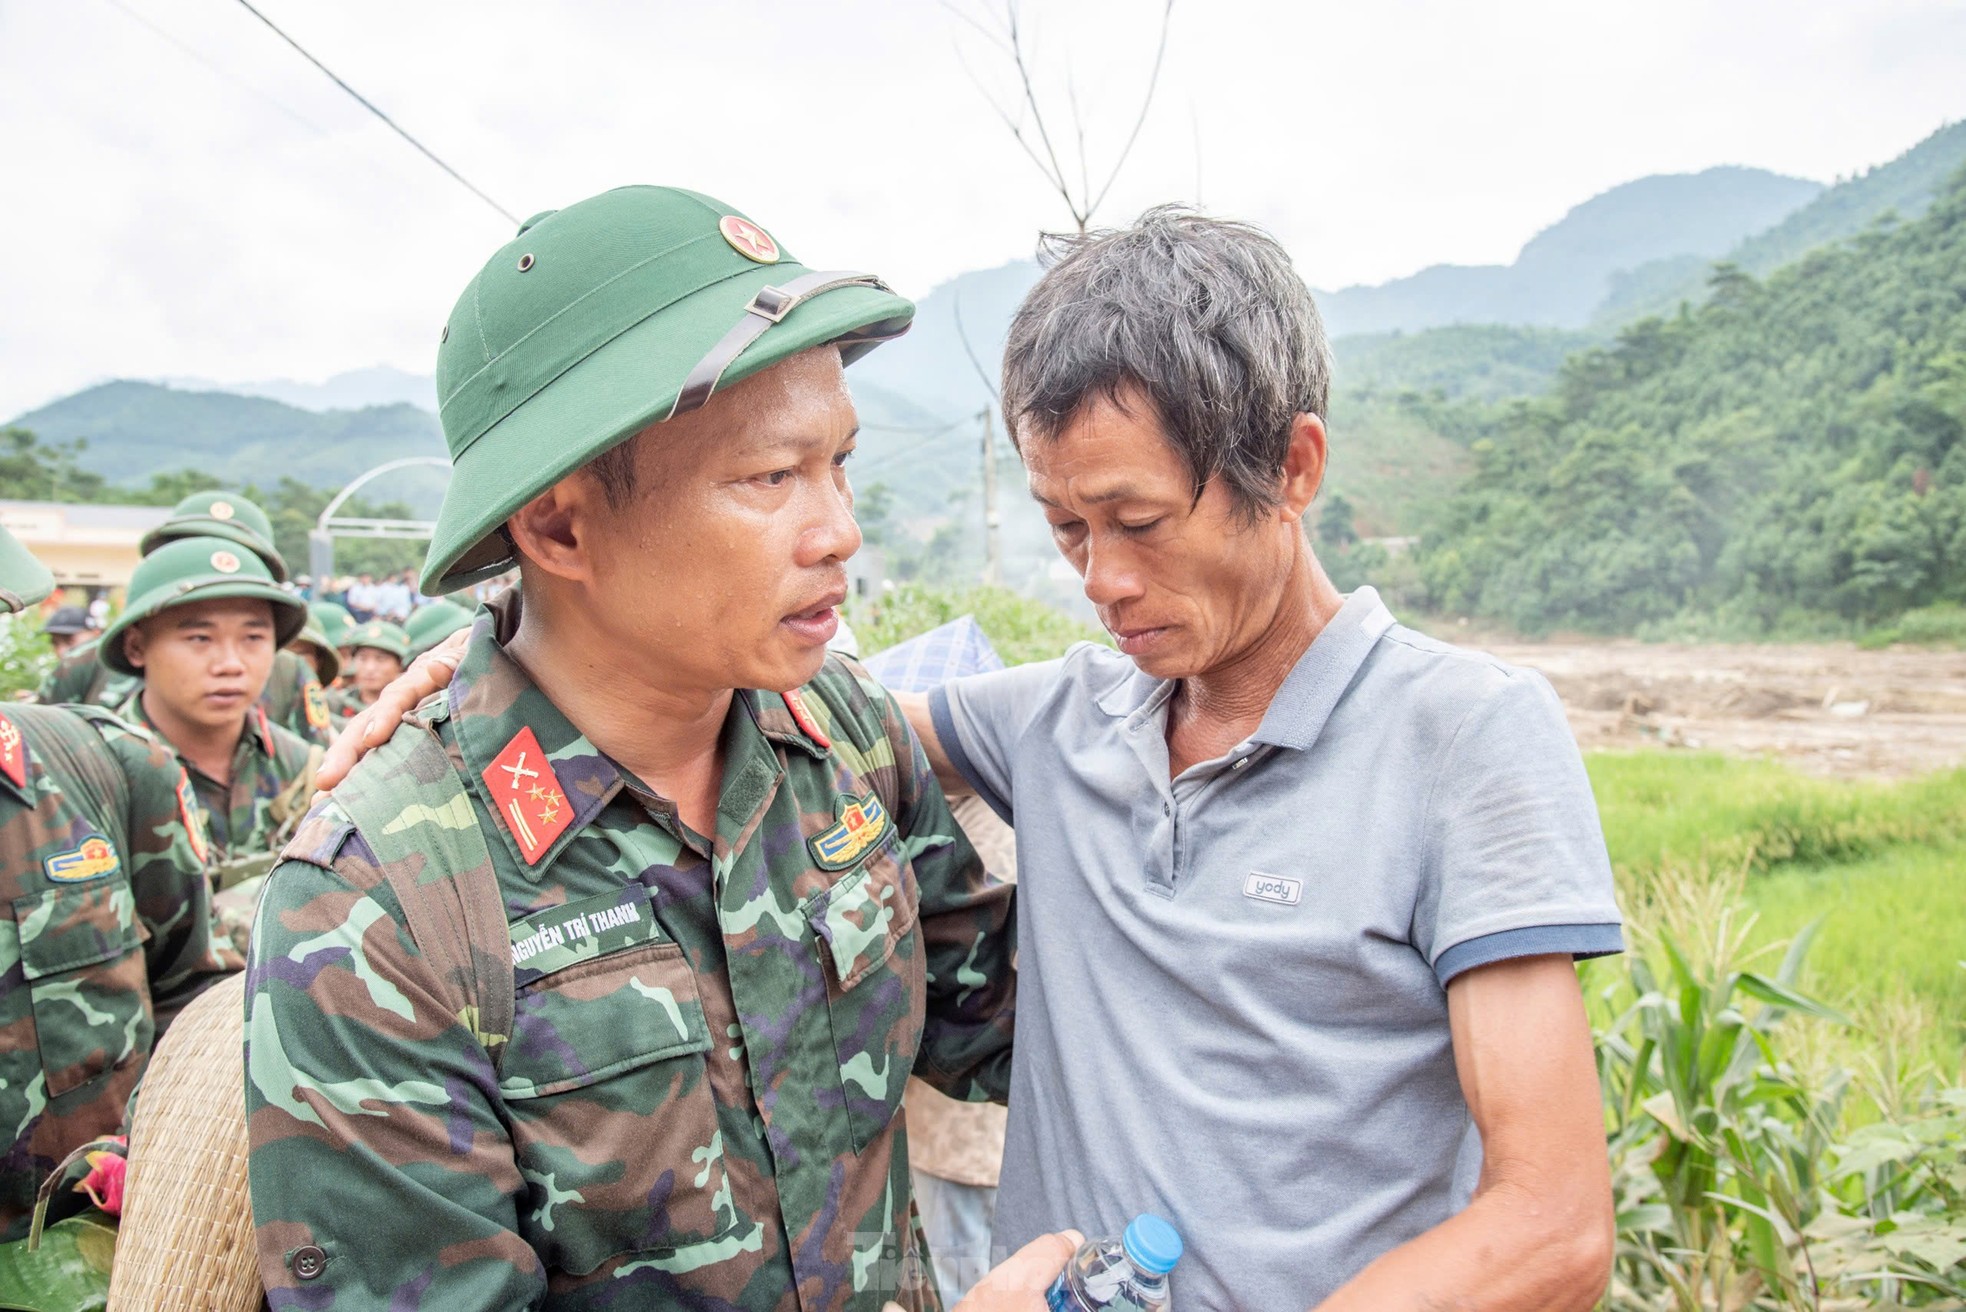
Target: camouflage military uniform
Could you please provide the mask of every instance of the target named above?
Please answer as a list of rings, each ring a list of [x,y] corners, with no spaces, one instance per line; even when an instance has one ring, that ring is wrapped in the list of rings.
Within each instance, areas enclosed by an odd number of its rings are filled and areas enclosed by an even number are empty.
[[[241,967],[250,937],[260,888],[278,850],[313,798],[313,775],[323,750],[271,722],[263,706],[252,708],[233,758],[230,783],[214,779],[186,758],[178,758],[192,786],[212,847],[214,935],[222,960],[233,970]],[[140,695],[134,696],[117,712],[130,723],[148,727]]]
[[[302,738],[327,747],[339,726],[329,715],[329,703],[309,660],[298,653],[282,650],[277,655],[259,703],[273,723]],[[126,705],[141,684],[141,678],[112,671],[99,660],[96,641],[89,641],[67,654],[44,680],[37,697],[44,704],[87,704],[118,708]]]
[[[191,762],[180,757],[202,811],[216,861],[276,850],[283,840],[277,834],[288,819],[303,813],[311,797],[313,772],[322,755],[317,747],[273,723],[263,707],[254,707],[249,714],[233,758],[230,781],[215,780]],[[151,729],[139,696],[133,696],[116,712],[132,724]]]
[[[724,729],[724,774],[715,836],[691,833],[670,804],[625,775],[562,716],[491,637],[513,607],[480,617],[437,730],[488,844],[508,923],[517,994],[511,1038],[495,1068],[471,1018],[445,1013],[436,979],[402,926],[403,910],[369,845],[332,799],[310,815],[268,883],[248,981],[248,1088],[253,1202],[261,1262],[274,1309],[711,1307],[739,1312],[875,1312],[891,1297],[914,1309],[938,1306],[926,1281],[905,1276],[919,1254],[899,1106],[911,1070],[957,1098],[1003,1097],[1014,1002],[1012,889],[985,876],[896,707],[859,669],[834,658],[799,699],[739,689]],[[400,825],[458,826],[463,817],[431,808],[432,788],[403,776]]]
[[[222,970],[209,939],[210,905],[204,866],[204,840],[189,783],[168,750],[150,735],[96,711],[89,716],[45,707],[11,707],[0,713],[0,1006],[0,1120],[10,1145],[0,1164],[0,1240],[23,1236],[40,1180],[71,1150],[97,1137],[117,1133],[154,1041],[177,1011]],[[77,740],[84,751],[105,750],[104,770],[118,770],[128,783],[122,816],[74,763]]]

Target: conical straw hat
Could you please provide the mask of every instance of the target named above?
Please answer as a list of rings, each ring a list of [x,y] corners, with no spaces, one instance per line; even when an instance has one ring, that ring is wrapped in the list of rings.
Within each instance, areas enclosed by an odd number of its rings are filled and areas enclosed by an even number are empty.
[[[243,1096],[243,976],[234,974],[209,989],[178,1015],[152,1057],[141,1084],[130,1142],[124,1204],[109,1294],[111,1312],[252,1312],[262,1306],[263,1291],[257,1269],[248,1190],[248,1145]]]

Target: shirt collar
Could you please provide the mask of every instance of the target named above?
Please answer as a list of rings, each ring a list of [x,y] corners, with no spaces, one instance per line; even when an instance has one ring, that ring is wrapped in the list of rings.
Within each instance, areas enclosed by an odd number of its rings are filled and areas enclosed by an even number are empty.
[[[1374,588],[1363,586],[1352,592],[1336,615],[1322,629],[1279,688],[1251,741],[1298,750],[1311,748],[1380,638],[1394,625],[1393,617]]]
[[[1375,589],[1365,585],[1353,592],[1311,643],[1278,690],[1250,741],[1298,750],[1307,750],[1315,741],[1379,639],[1393,626],[1395,620]],[[1154,678],[1136,669],[1096,700],[1101,709],[1118,719],[1161,715],[1177,683]]]
[[[233,754],[235,767],[243,749],[247,752],[255,752],[268,762],[278,759],[270,721],[263,703],[256,702],[249,710],[244,727]],[[114,712],[118,717],[146,730],[172,750],[188,768],[193,768],[162,730],[149,720],[143,705],[144,684],[139,682],[129,698]]]

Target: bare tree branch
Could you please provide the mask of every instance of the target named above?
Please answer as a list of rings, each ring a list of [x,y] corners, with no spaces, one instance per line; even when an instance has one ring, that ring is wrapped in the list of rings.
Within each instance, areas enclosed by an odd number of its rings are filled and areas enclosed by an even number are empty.
[[[1155,93],[1167,46],[1174,0],[1166,0],[1155,58],[1145,95],[1129,136],[1116,161],[1111,174],[1088,210],[1088,215],[1102,204],[1118,177],[1142,129]]]
[[[1036,129],[1050,163],[1047,175],[1066,203],[1080,231],[1084,232],[1088,221],[1072,198],[1064,169],[1059,162],[1043,113],[1036,96],[1035,86],[1025,58],[1018,18],[1017,0],[1005,0],[1005,16],[1014,65],[1019,77],[1027,104],[1032,114]]]

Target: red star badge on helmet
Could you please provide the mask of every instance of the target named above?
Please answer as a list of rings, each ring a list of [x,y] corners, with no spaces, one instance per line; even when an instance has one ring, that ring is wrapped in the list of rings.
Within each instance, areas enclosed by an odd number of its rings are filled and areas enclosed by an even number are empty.
[[[727,215],[720,220],[719,231],[729,245],[750,260],[762,264],[774,264],[781,258],[781,252],[774,239],[760,227],[741,216]]]

